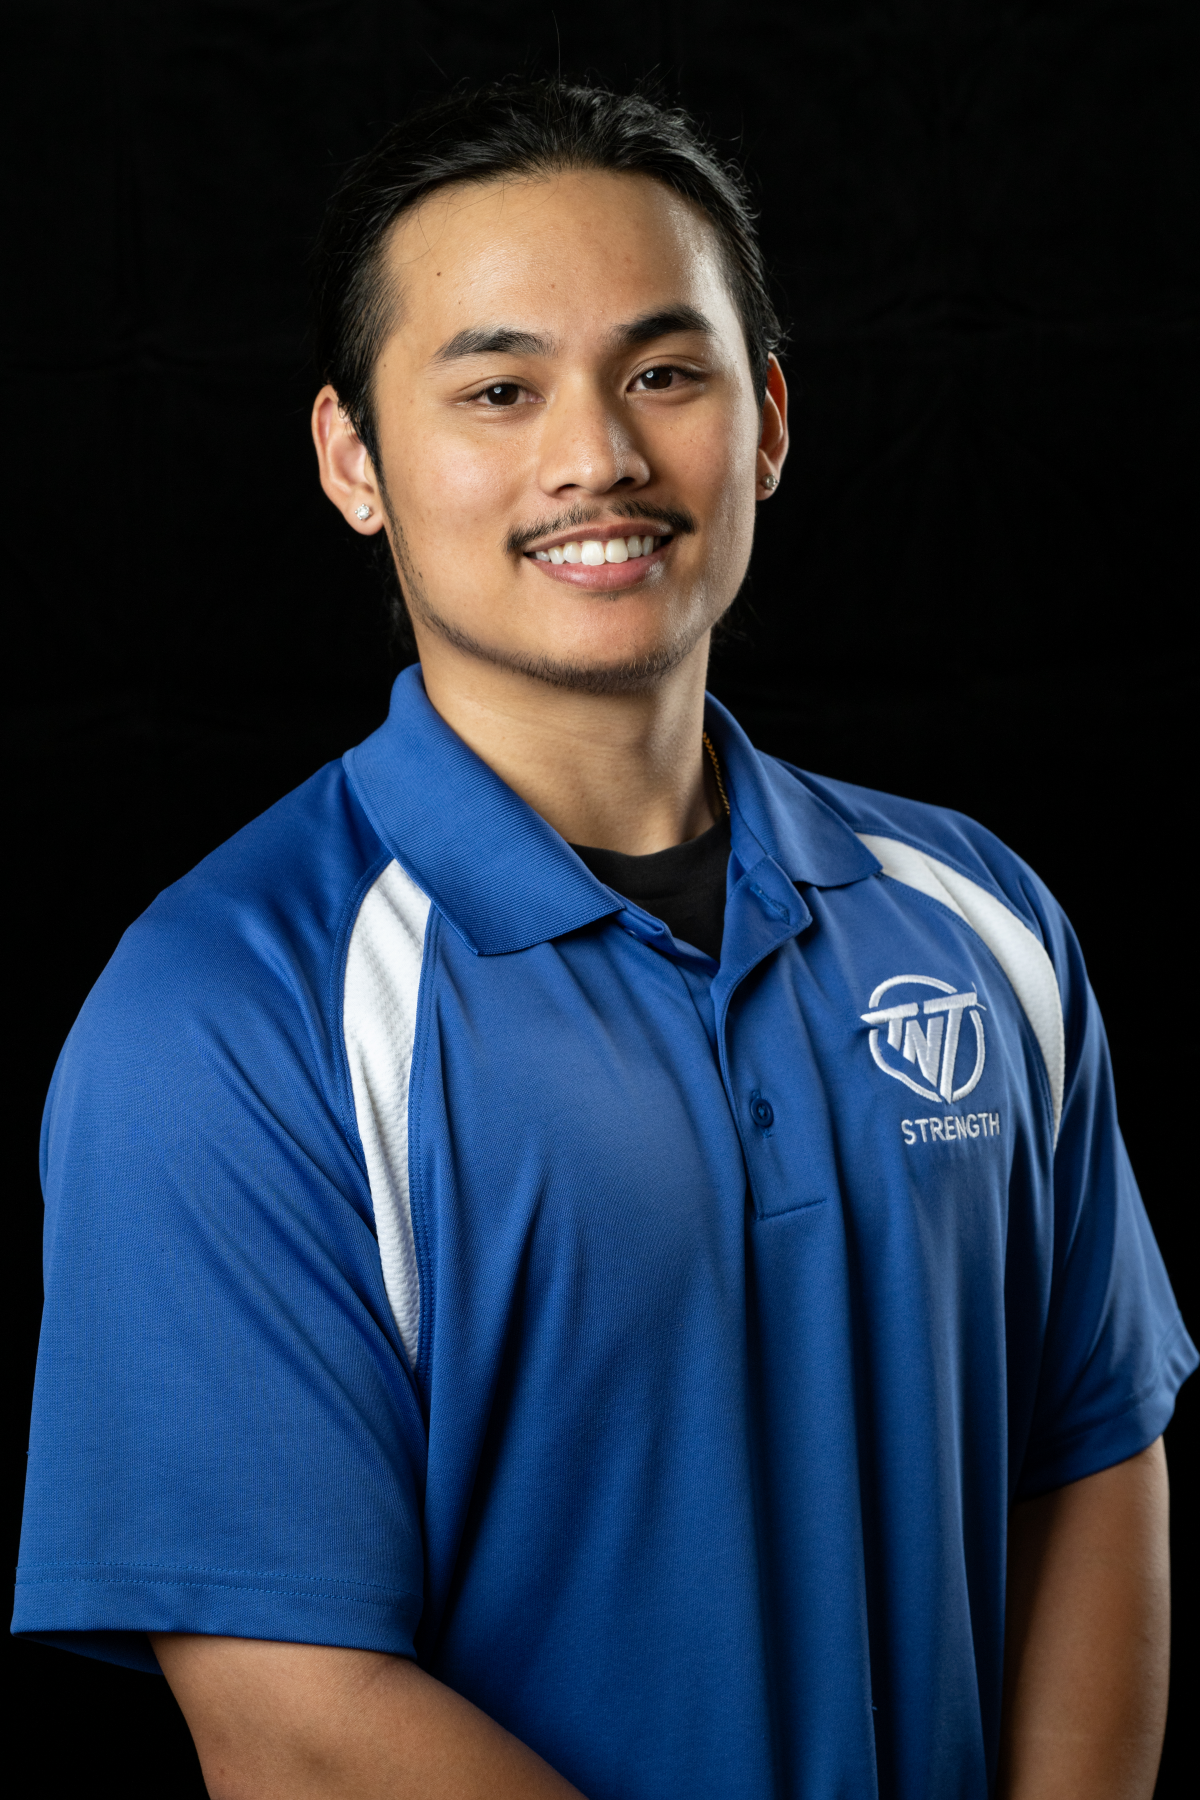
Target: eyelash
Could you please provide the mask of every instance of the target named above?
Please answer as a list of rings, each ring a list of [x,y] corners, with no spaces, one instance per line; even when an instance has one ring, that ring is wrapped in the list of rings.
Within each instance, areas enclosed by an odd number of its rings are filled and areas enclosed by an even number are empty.
[[[651,374],[669,374],[680,377],[683,382],[694,382],[701,379],[700,375],[676,365],[666,364],[655,364],[639,372],[631,381],[631,385]],[[515,389],[520,393],[530,393],[518,382],[490,382],[481,389],[467,397],[469,402],[483,402],[490,393],[499,389]],[[508,410],[509,406],[497,406],[488,410]],[[653,392],[672,391],[668,390],[642,390]],[[520,403],[513,401],[512,406]]]
[[[701,378],[697,373],[672,364],[655,364],[642,371],[632,379],[636,382],[652,374],[668,374],[680,377],[683,382],[695,382]]]

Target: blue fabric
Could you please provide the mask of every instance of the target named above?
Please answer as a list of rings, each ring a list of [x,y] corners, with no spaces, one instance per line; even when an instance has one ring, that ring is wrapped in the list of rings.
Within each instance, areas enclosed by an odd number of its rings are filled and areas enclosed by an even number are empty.
[[[126,936],[72,1031],[49,1095],[44,1136],[47,1290],[14,1630],[149,1669],[148,1630],[218,1632],[411,1653],[560,1767],[592,1800],[688,1796],[956,1800],[989,1792],[998,1731],[1006,1521],[1010,1502],[1124,1459],[1156,1438],[1194,1361],[1119,1138],[1102,1026],[1070,927],[1038,879],[988,833],[959,816],[803,775],[759,754],[715,701],[707,712],[732,801],[729,898],[719,966],[612,893],[436,716],[414,668],[398,679],[387,723],[166,891]],[[409,1367],[385,1295],[341,1038],[346,940],[364,892],[393,855],[432,898],[412,1066],[409,1161],[422,1302],[420,1352]],[[952,864],[1008,905],[1048,949],[1066,1014],[1067,1081],[1057,1152],[1041,1051],[1007,980],[971,927],[940,903],[884,877],[855,831],[899,837]],[[862,1016],[878,983],[917,970],[979,997],[987,1064],[968,1099],[931,1108],[872,1062]],[[960,1116],[964,1135],[927,1141],[910,1123],[919,1113]]]

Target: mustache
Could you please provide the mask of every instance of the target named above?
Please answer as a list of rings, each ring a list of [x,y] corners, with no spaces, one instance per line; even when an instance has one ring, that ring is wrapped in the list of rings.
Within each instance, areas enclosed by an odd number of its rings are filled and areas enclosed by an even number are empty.
[[[628,501],[616,501],[604,507],[587,507],[577,504],[559,514],[529,525],[515,528],[506,539],[505,550],[511,554],[524,554],[530,546],[538,540],[586,525],[603,517],[609,519],[615,517],[632,524],[665,525],[675,535],[693,534],[697,529],[694,517],[684,509],[668,506],[651,507]]]

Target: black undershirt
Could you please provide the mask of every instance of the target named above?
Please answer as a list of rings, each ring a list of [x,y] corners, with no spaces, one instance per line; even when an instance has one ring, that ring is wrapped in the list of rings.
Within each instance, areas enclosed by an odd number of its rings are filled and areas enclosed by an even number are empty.
[[[667,925],[674,937],[701,950],[719,962],[722,943],[730,837],[728,817],[698,837],[655,853],[638,856],[587,846],[571,846],[594,875],[612,889]]]

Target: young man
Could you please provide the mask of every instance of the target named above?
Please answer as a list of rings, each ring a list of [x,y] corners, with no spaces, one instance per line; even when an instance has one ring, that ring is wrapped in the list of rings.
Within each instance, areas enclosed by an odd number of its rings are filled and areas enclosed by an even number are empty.
[[[322,253],[322,388],[312,420],[323,488],[355,531],[387,534],[421,660],[398,678],[387,723],[167,891],[127,935],[71,1034],[46,1112],[47,1289],[16,1630],[167,1675],[190,1722],[213,1796],[852,1796],[1150,1796],[1162,1730],[1167,1655],[1164,1426],[1195,1355],[1178,1316],[1118,1135],[1103,1031],[1070,928],[1033,873],[964,817],[804,775],[758,753],[704,687],[710,634],[744,579],[757,505],[778,485],[787,447],[785,382],[744,194],[682,120],[645,102],[549,83],[459,98],[390,135],[335,197]]]

